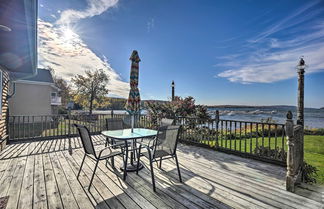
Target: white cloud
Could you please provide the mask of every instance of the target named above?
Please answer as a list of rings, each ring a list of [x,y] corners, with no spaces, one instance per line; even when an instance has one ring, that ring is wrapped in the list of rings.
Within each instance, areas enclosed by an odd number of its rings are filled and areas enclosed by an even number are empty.
[[[296,70],[295,68],[298,63],[298,58],[303,55],[305,59],[308,66],[307,72],[311,73],[313,72],[324,71],[324,41],[320,44],[313,44],[306,47],[301,47],[288,50],[284,50],[280,52],[274,53],[269,53],[265,55],[261,55],[255,54],[255,56],[250,57],[245,65],[227,70],[218,74],[218,77],[222,77],[227,78],[230,82],[251,83],[269,83],[291,78],[296,77]]]
[[[103,60],[96,55],[93,51],[89,49],[87,45],[82,41],[78,35],[72,32],[71,37],[67,40],[61,27],[39,19],[38,22],[39,47],[38,51],[39,57],[39,63],[40,67],[52,67],[57,75],[69,81],[75,74],[83,74],[86,69],[104,69],[108,73],[110,80],[108,87],[110,91],[109,93],[123,97],[128,97],[129,84],[121,80],[120,76],[110,67],[106,58]],[[124,60],[128,62],[128,59]]]
[[[65,10],[61,12],[61,16],[59,20],[55,23],[59,24],[70,25],[68,24],[74,23],[81,19],[87,18],[102,14],[104,12],[110,8],[116,6],[118,2],[118,0],[87,0],[88,5],[86,9],[84,10],[77,10],[71,9]]]
[[[56,15],[55,14],[51,14],[50,16],[55,19],[57,19]]]
[[[310,73],[324,71],[324,17],[317,17],[324,9],[316,6],[317,2],[313,2],[294,12],[286,18],[274,24],[270,27],[253,38],[249,39],[245,47],[250,49],[250,52],[246,52],[239,54],[228,55],[218,58],[223,60],[214,66],[221,66],[227,69],[216,76],[226,78],[232,82],[237,82],[245,84],[254,83],[269,83],[291,78],[296,77],[296,66],[301,56],[303,56],[308,66],[305,72]]]
[[[267,29],[259,34],[253,39],[249,40],[249,42],[254,43],[262,40],[263,39],[268,37],[282,30],[295,26],[313,18],[315,16],[323,12],[323,9],[319,9],[315,11],[309,12],[309,8],[310,9],[319,3],[321,2],[319,1],[312,1],[305,5],[304,5],[285,18],[284,18],[278,22],[272,25]]]
[[[155,20],[156,19],[152,18],[147,22],[147,32],[151,32],[151,31],[155,26]]]
[[[40,19],[38,21],[39,49],[38,48],[39,60],[39,67],[52,67],[57,75],[69,81],[74,76],[77,74],[84,74],[85,70],[105,69],[110,78],[108,89],[110,90],[109,95],[113,95],[121,97],[128,97],[129,89],[129,84],[121,80],[120,76],[112,69],[106,57],[102,54],[102,59],[88,47],[78,35],[70,27],[76,24],[79,20],[99,15],[118,4],[118,0],[87,0],[88,6],[83,10],[78,10],[70,9],[62,11],[57,9],[57,13],[60,14],[60,18],[53,24]],[[56,17],[53,13],[51,16],[56,19]]]

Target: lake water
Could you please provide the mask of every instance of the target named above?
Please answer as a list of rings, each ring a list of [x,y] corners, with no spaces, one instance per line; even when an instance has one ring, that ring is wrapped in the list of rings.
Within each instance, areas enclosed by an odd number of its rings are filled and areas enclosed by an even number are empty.
[[[216,110],[220,110],[220,119],[236,120],[247,121],[259,122],[263,119],[272,118],[275,122],[280,123],[285,123],[286,115],[289,110],[293,112],[293,118],[296,123],[297,118],[296,111],[296,107],[274,106],[270,107],[259,107],[255,108],[245,107],[234,107],[228,108],[230,107],[222,108],[208,108],[208,112],[214,119]],[[305,126],[308,128],[324,128],[324,109],[305,108],[304,114],[305,120]],[[110,114],[110,110],[106,110],[102,111],[94,111],[94,113],[103,114]],[[114,114],[126,114],[126,111],[122,110],[114,110]],[[142,114],[146,114],[146,110],[142,110]]]
[[[216,109],[220,111],[220,118],[223,119],[233,120],[254,121],[261,121],[261,119],[265,119],[270,118],[278,123],[285,123],[286,115],[289,110],[293,112],[293,119],[296,123],[297,118],[296,107],[285,107],[279,106],[281,107],[264,107],[250,108],[246,107],[234,108],[208,108],[210,115],[215,115]],[[324,128],[324,109],[305,108],[304,113],[305,126],[308,128]]]

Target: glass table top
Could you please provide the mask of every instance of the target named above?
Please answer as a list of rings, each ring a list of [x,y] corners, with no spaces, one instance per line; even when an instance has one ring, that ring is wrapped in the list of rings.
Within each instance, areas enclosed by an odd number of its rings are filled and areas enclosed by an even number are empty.
[[[134,128],[132,133],[131,130],[132,129],[113,130],[107,131],[102,131],[102,133],[103,135],[111,138],[120,139],[131,139],[140,138],[151,137],[157,135],[157,131],[155,130],[140,128]]]

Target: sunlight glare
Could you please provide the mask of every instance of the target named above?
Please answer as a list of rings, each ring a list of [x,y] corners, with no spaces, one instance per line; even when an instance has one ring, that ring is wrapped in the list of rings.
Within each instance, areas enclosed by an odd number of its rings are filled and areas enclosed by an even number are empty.
[[[64,39],[68,41],[73,39],[74,37],[74,33],[70,28],[66,28],[64,29],[63,30],[63,35]]]

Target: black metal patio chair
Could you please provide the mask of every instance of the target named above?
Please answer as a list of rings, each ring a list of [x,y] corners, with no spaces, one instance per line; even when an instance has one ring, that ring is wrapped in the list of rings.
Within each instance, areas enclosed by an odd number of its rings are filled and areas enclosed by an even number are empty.
[[[164,126],[173,125],[174,121],[174,119],[164,118],[162,118],[160,124],[160,126]]]
[[[106,129],[109,130],[119,130],[127,128],[122,118],[107,118],[106,121]],[[113,145],[112,148],[115,149],[119,147],[124,147],[125,145],[126,144],[122,141],[117,141],[108,137],[106,137],[106,141],[105,146],[109,145],[107,144]]]
[[[149,144],[148,145],[146,144],[140,143],[139,147],[138,162],[140,162],[140,156],[144,156],[148,158],[150,163],[150,168],[152,180],[153,190],[156,191],[154,175],[153,167],[153,163],[159,161],[160,161],[159,168],[161,169],[162,164],[162,160],[165,160],[171,158],[175,159],[176,164],[178,172],[180,182],[183,182],[182,181],[178,160],[176,152],[178,140],[179,136],[180,126],[174,126],[170,125],[172,126],[161,126],[158,131],[157,137],[151,140]],[[147,148],[145,152],[141,152],[142,147],[143,147]],[[138,167],[136,173],[138,174]]]
[[[173,125],[174,121],[174,119],[164,118],[163,118],[160,120],[159,127],[164,126]],[[145,139],[141,139],[141,143],[147,145],[148,145],[148,143],[153,139],[146,138]]]
[[[77,129],[79,133],[83,147],[85,152],[79,171],[77,175],[77,179],[78,179],[84,162],[87,156],[96,162],[90,182],[88,190],[90,191],[90,187],[91,187],[96,170],[98,166],[99,161],[104,160],[108,160],[110,157],[112,166],[114,169],[114,157],[118,155],[122,155],[123,157],[123,152],[114,150],[114,151],[111,149],[113,145],[109,146],[106,146],[103,150],[102,148],[99,152],[95,150],[90,134],[90,133],[87,127],[79,124],[74,124],[74,125]]]

